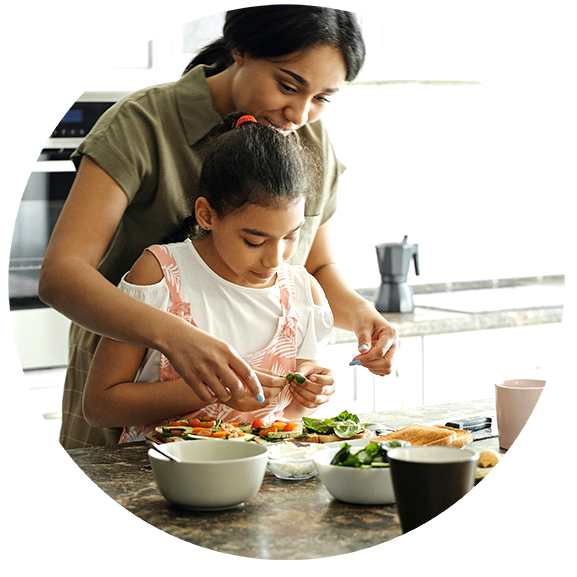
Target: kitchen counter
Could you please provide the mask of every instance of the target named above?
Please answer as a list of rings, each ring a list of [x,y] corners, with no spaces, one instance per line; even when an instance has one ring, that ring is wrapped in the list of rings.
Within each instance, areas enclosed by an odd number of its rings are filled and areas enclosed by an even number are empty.
[[[267,470],[259,493],[251,500],[235,508],[223,511],[193,511],[177,508],[165,500],[155,484],[147,456],[148,446],[144,443],[131,443],[123,445],[68,450],[68,454],[93,482],[122,506],[151,525],[185,541],[219,552],[253,558],[270,559],[314,559],[352,552],[371,547],[392,539],[402,534],[395,505],[377,506],[359,506],[338,501],[329,494],[317,477],[301,481],[284,481],[276,478]],[[384,412],[360,414],[361,420],[378,422],[393,429],[414,423],[443,423],[455,418],[476,415],[494,416],[494,399]],[[487,448],[498,450],[498,439],[494,437],[472,443],[468,446],[478,452]]]
[[[416,305],[412,313],[383,313],[384,317],[397,329],[401,337],[425,336],[450,333],[557,323],[562,321],[563,307],[553,301],[554,305],[536,296],[534,303],[517,307],[509,305],[510,298],[503,299],[503,307],[495,307],[494,301],[498,301],[500,288],[503,295],[514,286],[523,290],[529,287],[540,288],[562,289],[564,285],[564,275],[543,277],[532,277],[491,281],[476,281],[457,283],[443,283],[431,285],[416,285],[412,287],[416,304],[420,297],[425,303],[424,295],[446,296],[453,294],[457,297],[463,297],[463,291],[467,291],[467,296],[474,297],[476,290],[480,296],[489,289],[492,297],[487,309],[479,312],[470,312],[459,310],[459,306],[442,308],[438,305],[428,306],[420,306]],[[334,328],[329,343],[334,344],[357,342],[354,333]],[[378,288],[371,289],[356,289],[359,294],[374,304]]]

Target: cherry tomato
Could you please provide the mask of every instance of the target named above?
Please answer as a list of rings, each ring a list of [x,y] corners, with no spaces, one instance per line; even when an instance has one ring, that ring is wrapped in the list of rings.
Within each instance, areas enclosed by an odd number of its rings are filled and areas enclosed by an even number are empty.
[[[258,418],[257,419],[253,421],[252,426],[253,429],[259,429],[263,427],[264,427],[264,422],[262,419]]]
[[[212,433],[212,436],[216,438],[222,438],[227,436],[228,435],[227,431],[223,430],[219,431],[216,431]]]
[[[279,430],[272,427],[266,427],[268,428],[263,428],[259,431],[259,435],[265,437],[266,437],[269,432],[275,432]]]
[[[284,429],[287,424],[286,422],[282,421],[275,421],[270,425],[280,431]]]
[[[299,428],[299,426],[298,424],[293,422],[288,422],[290,423],[287,423],[283,430],[288,432],[293,431]]]

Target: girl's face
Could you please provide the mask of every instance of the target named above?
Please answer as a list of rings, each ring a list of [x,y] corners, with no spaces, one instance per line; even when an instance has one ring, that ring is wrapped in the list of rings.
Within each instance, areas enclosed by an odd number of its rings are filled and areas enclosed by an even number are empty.
[[[210,229],[211,233],[208,237],[196,244],[200,254],[213,271],[226,280],[238,285],[251,288],[265,288],[273,285],[276,281],[276,272],[294,253],[298,244],[300,229],[304,223],[304,199],[287,207],[275,208],[268,208],[252,204],[248,205],[240,211],[220,219],[215,213],[199,210],[197,205],[197,218],[202,227]]]
[[[345,81],[346,71],[344,60],[340,51],[330,46],[321,46],[310,50],[272,59],[254,59],[247,52],[233,51],[236,66],[232,85],[232,96],[233,110],[242,110],[254,116],[258,122],[271,126],[286,134],[318,119],[330,101]]]

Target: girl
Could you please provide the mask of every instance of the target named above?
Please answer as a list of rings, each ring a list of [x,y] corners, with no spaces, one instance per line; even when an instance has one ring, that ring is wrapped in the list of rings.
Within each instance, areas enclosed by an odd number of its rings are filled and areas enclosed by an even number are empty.
[[[332,313],[318,282],[302,267],[289,266],[286,262],[295,252],[304,220],[305,197],[309,189],[306,166],[296,138],[284,136],[274,129],[258,123],[250,115],[234,114],[225,119],[224,125],[235,127],[216,138],[205,158],[199,182],[200,197],[193,196],[194,218],[187,220],[187,241],[148,248],[121,282],[120,288],[135,297],[180,317],[202,330],[231,344],[249,365],[271,373],[272,386],[266,388],[262,404],[250,397],[213,403],[205,402],[180,378],[166,357],[159,352],[105,338],[100,341],[86,383],[84,410],[88,423],[94,427],[125,426],[120,442],[143,440],[156,426],[184,416],[246,422],[261,418],[267,424],[279,418],[297,419],[313,412],[298,401],[307,391],[293,381],[288,385],[284,375],[297,370],[324,389],[323,403],[334,391],[333,371],[316,366],[320,344],[327,342],[333,323]]]
[[[357,335],[362,364],[376,374],[388,374],[399,342],[396,330],[364,299],[351,288],[337,268],[330,242],[329,220],[336,209],[337,182],[344,168],[338,161],[319,118],[343,83],[355,79],[364,61],[364,42],[355,16],[347,12],[305,5],[272,5],[227,12],[223,36],[192,61],[187,72],[176,82],[141,90],[118,103],[105,113],[72,157],[79,171],[54,231],[44,259],[39,286],[39,298],[74,321],[70,335],[70,356],[64,391],[60,442],[66,449],[117,443],[120,432],[117,428],[91,428],[84,418],[82,403],[85,381],[100,334],[164,353],[194,393],[206,403],[224,399],[241,400],[246,393],[255,398],[273,378],[249,366],[229,344],[160,309],[152,307],[117,289],[117,284],[145,248],[172,235],[190,210],[185,200],[187,189],[199,195],[197,184],[209,135],[228,113],[243,109],[254,116],[259,123],[275,127],[281,134],[293,134],[309,146],[316,146],[322,154],[315,188],[319,193],[307,201],[299,242],[290,263],[304,265],[323,287],[334,315],[336,325]],[[307,392],[314,399],[323,392],[308,380]]]

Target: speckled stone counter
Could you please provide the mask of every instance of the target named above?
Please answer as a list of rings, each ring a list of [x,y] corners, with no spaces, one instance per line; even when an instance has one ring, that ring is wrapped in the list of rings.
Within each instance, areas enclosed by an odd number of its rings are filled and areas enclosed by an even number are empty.
[[[205,548],[229,554],[262,559],[314,559],[357,551],[388,541],[402,534],[395,506],[363,506],[347,504],[334,499],[316,477],[302,481],[283,481],[276,478],[267,470],[261,489],[255,497],[245,504],[229,510],[210,512],[179,509],[165,500],[157,489],[147,458],[148,447],[142,442],[116,446],[69,450],[68,454],[90,479],[123,507],[148,523],[176,537]],[[394,428],[414,423],[444,422],[454,418],[480,414],[494,415],[494,399],[359,415],[365,421],[373,421]],[[498,439],[492,438],[474,442],[468,446],[478,451],[488,448],[498,449]]]
[[[412,313],[384,313],[385,318],[397,329],[401,337],[423,336],[459,332],[517,327],[562,322],[563,307],[541,307],[537,303],[535,307],[512,310],[503,310],[491,312],[475,313],[458,312],[450,310],[441,310],[416,306]],[[519,286],[564,286],[564,275],[553,275],[546,277],[533,277],[487,281],[474,281],[458,283],[443,283],[428,285],[417,285],[412,287],[415,294],[426,294],[479,289],[495,289]],[[334,328],[329,343],[334,344],[356,342],[354,333]],[[374,304],[377,288],[356,290],[359,294]]]

